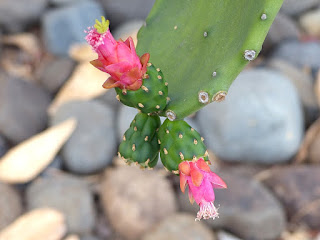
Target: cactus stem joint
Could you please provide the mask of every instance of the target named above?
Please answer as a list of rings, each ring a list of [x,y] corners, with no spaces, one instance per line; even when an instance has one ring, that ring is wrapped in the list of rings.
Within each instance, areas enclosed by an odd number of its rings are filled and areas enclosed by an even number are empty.
[[[174,121],[176,119],[176,115],[172,110],[168,110],[166,113],[167,118],[171,121]]]
[[[198,95],[198,98],[200,103],[207,104],[209,101],[209,96],[207,92],[201,91],[200,91]]]
[[[254,50],[245,50],[244,54],[244,58],[249,61],[251,61],[255,59],[256,55],[256,51]]]
[[[213,98],[213,101],[220,102],[224,100],[225,100],[227,93],[224,91],[220,91],[216,93]]]

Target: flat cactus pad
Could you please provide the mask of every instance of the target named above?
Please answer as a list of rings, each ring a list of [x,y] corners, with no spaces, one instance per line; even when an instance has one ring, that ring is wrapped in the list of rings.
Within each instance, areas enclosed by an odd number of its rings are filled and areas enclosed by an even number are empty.
[[[148,52],[152,55],[150,61],[161,69],[168,83],[170,101],[165,110],[170,114],[170,120],[182,119],[211,102],[223,100],[232,82],[248,62],[256,58],[261,49],[262,44],[273,21],[282,4],[283,0],[157,0],[146,21],[146,25],[141,28],[138,35],[138,43],[137,50],[139,54]]]

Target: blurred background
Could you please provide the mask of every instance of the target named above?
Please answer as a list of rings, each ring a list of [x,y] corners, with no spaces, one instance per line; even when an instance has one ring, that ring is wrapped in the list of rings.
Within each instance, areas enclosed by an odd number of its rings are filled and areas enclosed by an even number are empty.
[[[234,82],[224,102],[211,104],[186,120],[205,137],[205,142],[210,152],[212,170],[218,173],[228,185],[228,190],[217,190],[215,205],[219,207],[220,219],[194,222],[198,206],[189,203],[187,194],[182,194],[179,189],[179,178],[164,171],[160,162],[154,171],[141,171],[137,166],[127,166],[117,156],[117,148],[136,111],[117,102],[114,90],[105,90],[101,86],[108,76],[92,67],[88,62],[96,57],[84,40],[84,30],[104,14],[111,22],[111,30],[116,39],[131,36],[136,40],[136,35],[153,4],[154,0],[0,0],[0,240],[128,240],[170,240],[181,239],[214,240],[320,240],[320,122],[319,118],[320,94],[320,0],[286,0],[269,33],[261,53]]]

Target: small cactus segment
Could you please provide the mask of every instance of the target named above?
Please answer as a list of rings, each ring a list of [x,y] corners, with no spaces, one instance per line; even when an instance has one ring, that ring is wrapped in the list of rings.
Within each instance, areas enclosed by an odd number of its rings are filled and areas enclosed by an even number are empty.
[[[167,118],[160,128],[158,133],[158,137],[160,141],[160,152],[161,160],[164,166],[170,171],[177,172],[179,164],[183,161],[189,161],[196,160],[202,157],[204,160],[208,160],[208,153],[204,144],[203,139],[198,132],[189,125],[183,120],[175,121],[171,121]]]
[[[121,88],[116,88],[116,91],[119,97],[119,100],[124,104],[128,106],[138,108],[141,112],[145,113],[160,112],[167,106],[168,87],[164,79],[164,77],[160,69],[156,67],[149,63],[148,62],[148,66],[146,76],[143,80],[141,88],[135,91],[125,90],[119,89]]]
[[[119,156],[125,159],[128,164],[134,162],[138,164],[143,168],[152,168],[156,165],[158,160],[159,146],[156,132],[159,128],[161,123],[159,116],[150,116],[144,113],[138,113],[130,125],[130,128],[126,131],[124,135],[123,140],[119,147]]]
[[[146,25],[141,28],[138,34],[137,52],[141,54],[146,52],[150,53],[150,60],[157,66],[161,68],[169,85],[169,96],[170,100],[164,112],[170,110],[174,112],[177,120],[184,118],[215,100],[214,96],[220,92],[227,92],[232,82],[246,65],[257,57],[261,49],[262,44],[273,21],[284,0],[175,0],[157,0],[146,21]],[[199,92],[207,93],[206,101],[199,99]]]

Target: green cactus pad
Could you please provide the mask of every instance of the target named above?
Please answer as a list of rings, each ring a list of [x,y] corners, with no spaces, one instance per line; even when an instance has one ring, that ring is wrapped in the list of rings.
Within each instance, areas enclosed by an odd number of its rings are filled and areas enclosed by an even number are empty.
[[[157,0],[146,21],[146,25],[141,28],[138,35],[138,43],[137,50],[138,54],[149,53],[151,62],[160,67],[164,74],[169,85],[169,95],[170,101],[165,110],[171,110],[170,119],[182,119],[209,103],[213,101],[219,101],[223,100],[232,82],[249,61],[255,59],[260,51],[262,44],[275,17],[282,4],[283,0]]]
[[[160,118],[157,116],[151,116],[147,114],[143,113],[138,113],[130,124],[130,128],[126,131],[124,135],[123,140],[119,147],[119,156],[125,159],[128,164],[134,162],[138,164],[143,168],[153,168],[157,164],[159,152],[159,146],[156,132],[158,131],[161,124]]]
[[[178,165],[183,161],[188,161],[195,160],[201,157],[208,161],[208,153],[204,144],[203,139],[198,132],[189,125],[183,120],[175,121],[171,121],[167,119],[162,125],[158,133],[158,137],[160,141],[160,154],[161,160],[164,166],[170,171],[176,172],[178,169]]]
[[[161,112],[165,108],[167,104],[168,90],[168,84],[165,82],[164,77],[160,69],[156,67],[149,63],[148,62],[147,74],[147,78],[144,79],[141,88],[135,91],[127,90],[123,90],[119,88],[115,88],[118,95],[118,99],[124,104],[131,107],[134,107],[140,110],[141,112],[146,113]]]

